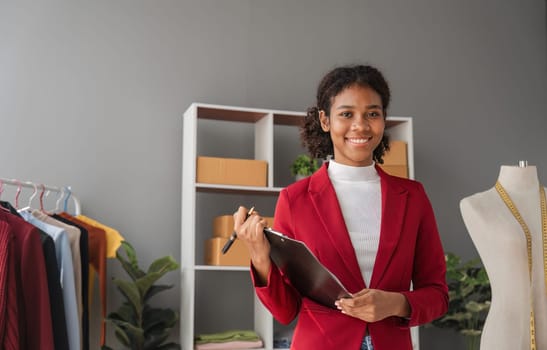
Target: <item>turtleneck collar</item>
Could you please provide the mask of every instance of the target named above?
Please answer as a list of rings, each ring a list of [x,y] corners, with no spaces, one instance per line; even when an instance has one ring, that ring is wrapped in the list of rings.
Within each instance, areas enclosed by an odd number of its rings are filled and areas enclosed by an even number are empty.
[[[333,160],[329,161],[328,171],[329,177],[334,180],[349,181],[378,181],[380,178],[375,167],[374,161],[370,166],[358,167],[345,165],[337,163]]]

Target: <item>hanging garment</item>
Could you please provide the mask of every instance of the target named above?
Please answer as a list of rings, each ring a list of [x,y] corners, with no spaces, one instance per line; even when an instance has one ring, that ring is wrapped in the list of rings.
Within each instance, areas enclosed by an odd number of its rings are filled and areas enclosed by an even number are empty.
[[[15,283],[8,285],[8,292],[16,294],[17,304],[17,311],[11,311],[17,313],[18,321],[19,344],[20,349],[41,350],[53,350],[54,348],[51,312],[44,256],[38,229],[24,220],[0,209],[0,220],[8,224],[13,233],[15,264]]]
[[[120,233],[116,230],[97,221],[84,215],[77,215],[75,218],[87,224],[102,230],[105,232],[106,241],[106,245],[105,250],[106,258],[115,258],[117,249],[120,247],[121,243],[124,239]],[[93,270],[90,270],[89,275],[89,285],[93,287],[93,282],[95,277]],[[102,298],[104,311],[103,312],[103,320],[106,315],[106,293],[104,298]],[[89,294],[91,299],[93,291],[90,287]],[[103,334],[101,344],[102,346],[104,343],[104,332]],[[103,324],[103,331],[104,329],[104,322]]]
[[[0,349],[11,350],[19,349],[19,336],[18,323],[17,300],[15,293],[15,288],[9,287],[15,284],[15,264],[13,242],[14,238],[8,223],[0,221]]]
[[[18,217],[21,217],[17,211],[17,209],[11,205],[11,203],[4,201],[0,201],[0,206],[1,206],[12,214]]]
[[[59,216],[64,218],[73,223],[84,228],[88,231],[88,247],[89,261],[92,268],[89,271],[89,276],[88,287],[89,285],[88,295],[91,296],[91,291],[93,287],[93,270],[97,272],[99,276],[99,288],[101,300],[101,313],[102,317],[101,328],[101,337],[100,342],[101,346],[105,344],[106,325],[104,320],[106,317],[106,260],[106,235],[105,231],[97,227],[88,224],[74,217],[67,213],[60,213]]]
[[[20,211],[21,216],[28,222],[45,232],[52,237],[55,244],[56,255],[60,273],[60,278],[63,294],[63,298],[65,310],[66,325],[70,350],[81,350],[80,329],[80,324],[78,320],[78,313],[74,277],[74,269],[72,263],[72,254],[68,237],[64,229],[48,224],[36,218],[28,211]]]
[[[81,268],[81,278],[82,286],[81,290],[82,306],[82,350],[89,350],[89,308],[88,289],[89,279],[88,281],[89,274],[88,243],[88,232],[85,228],[74,223],[56,214],[55,213],[52,217],[66,224],[76,227],[80,230],[80,246]]]
[[[7,288],[8,271],[9,267],[8,263],[9,253],[9,244],[12,239],[11,233],[9,230],[9,224],[0,221],[0,341],[2,341],[4,336],[6,319]]]
[[[60,281],[60,273],[56,255],[55,244],[52,238],[44,232],[40,232],[40,236],[44,253],[45,265],[50,302],[55,350],[69,350],[68,336],[67,332],[64,301],[63,298],[63,292]]]
[[[81,333],[82,307],[82,299],[81,290],[82,286],[81,265],[80,242],[81,231],[77,228],[59,221],[38,210],[33,210],[31,213],[34,217],[43,222],[50,225],[61,228],[66,232],[69,242],[72,255],[72,262],[74,277],[74,281],[76,296],[76,301],[80,331]]]
[[[84,215],[77,215],[76,218],[88,224],[99,228],[105,231],[107,240],[106,244],[106,258],[115,258],[117,249],[120,247],[121,243],[124,239],[122,235],[118,231],[95,220]]]

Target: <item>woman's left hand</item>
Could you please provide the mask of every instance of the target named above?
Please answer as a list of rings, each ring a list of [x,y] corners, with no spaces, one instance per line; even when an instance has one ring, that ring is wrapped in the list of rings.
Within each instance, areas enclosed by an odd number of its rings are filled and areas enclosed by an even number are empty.
[[[352,298],[345,298],[337,300],[335,304],[339,310],[343,313],[353,317],[358,318],[367,322],[376,322],[391,316],[407,317],[410,316],[410,307],[406,298],[403,294],[394,292],[389,292],[377,289],[364,289],[361,291],[352,295]]]

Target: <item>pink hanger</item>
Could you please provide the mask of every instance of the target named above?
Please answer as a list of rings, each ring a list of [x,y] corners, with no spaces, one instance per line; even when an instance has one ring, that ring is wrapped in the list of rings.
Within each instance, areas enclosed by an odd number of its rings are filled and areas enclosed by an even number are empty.
[[[43,202],[43,198],[45,190],[45,188],[44,184],[41,184],[41,188],[42,188],[41,192],[39,196],[40,210],[40,211],[44,212]]]
[[[35,197],[36,196],[38,191],[37,186],[35,183],[32,183],[34,190],[32,194],[29,198],[27,209],[31,209],[32,202]]]
[[[14,180],[18,185],[18,186],[15,197],[15,208],[18,209],[19,207],[19,196],[21,192],[21,185],[22,187],[21,181],[14,179]]]
[[[2,180],[0,178],[0,198],[4,190],[4,184]],[[9,213],[10,211],[6,208],[4,208],[4,207],[0,205],[0,208],[5,211]]]

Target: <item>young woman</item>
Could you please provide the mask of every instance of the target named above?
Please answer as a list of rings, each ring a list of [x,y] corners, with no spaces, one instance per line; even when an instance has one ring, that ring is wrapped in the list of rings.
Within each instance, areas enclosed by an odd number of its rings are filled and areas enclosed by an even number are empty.
[[[257,296],[279,322],[288,323],[298,316],[291,349],[411,350],[412,346],[409,327],[429,322],[445,313],[448,306],[448,293],[445,277],[445,259],[432,208],[422,185],[415,181],[388,175],[377,166],[389,144],[384,134],[386,113],[390,100],[390,90],[382,74],[372,66],[348,66],[334,69],[322,79],[317,92],[317,106],[309,109],[301,133],[302,140],[312,156],[319,158],[333,156],[316,173],[283,189],[277,203],[273,228],[305,243],[320,261],[335,274],[352,294],[352,298],[337,300],[334,309],[322,306],[300,295],[269,258],[270,246],[262,233],[266,222],[257,212],[245,221],[247,209],[241,206],[234,215],[234,226],[239,238],[245,242],[251,254],[251,273]]]

